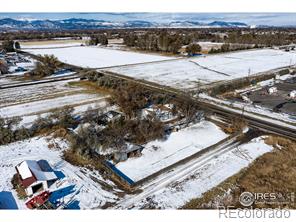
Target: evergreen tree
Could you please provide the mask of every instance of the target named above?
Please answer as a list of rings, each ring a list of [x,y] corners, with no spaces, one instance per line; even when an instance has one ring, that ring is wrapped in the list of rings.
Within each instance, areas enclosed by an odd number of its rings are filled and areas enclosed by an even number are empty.
[[[191,44],[186,47],[186,51],[188,54],[189,55],[193,55],[197,53],[200,53],[202,49],[200,45],[198,44]]]
[[[12,52],[16,51],[14,49],[14,41],[12,40],[5,40],[7,41],[3,41],[2,44],[2,48],[7,52]]]

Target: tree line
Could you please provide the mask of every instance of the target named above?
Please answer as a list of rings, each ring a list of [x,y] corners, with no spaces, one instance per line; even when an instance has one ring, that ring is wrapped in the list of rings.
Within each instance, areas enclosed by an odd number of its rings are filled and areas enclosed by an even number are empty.
[[[27,128],[21,126],[22,117],[16,117],[8,118],[0,117],[0,145],[4,145],[10,143],[26,139],[36,136],[40,134],[52,132],[54,129],[63,128],[65,129],[75,127],[78,123],[73,113],[74,109],[70,107],[65,107],[62,109],[58,109],[53,111],[52,113],[45,117],[40,116],[33,122],[31,127]]]

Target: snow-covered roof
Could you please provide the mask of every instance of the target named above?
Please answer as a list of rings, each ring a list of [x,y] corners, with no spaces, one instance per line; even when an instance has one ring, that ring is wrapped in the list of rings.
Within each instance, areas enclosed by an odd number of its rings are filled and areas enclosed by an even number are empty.
[[[27,160],[22,162],[18,165],[17,166],[18,171],[20,175],[23,180],[29,178],[33,176],[39,181],[45,181],[57,179],[57,178],[56,174],[52,171],[46,171],[42,170],[38,162],[33,160]]]
[[[27,161],[24,161],[18,165],[17,168],[20,175],[23,180],[29,178],[33,176],[31,170],[30,172],[30,167],[29,169]]]

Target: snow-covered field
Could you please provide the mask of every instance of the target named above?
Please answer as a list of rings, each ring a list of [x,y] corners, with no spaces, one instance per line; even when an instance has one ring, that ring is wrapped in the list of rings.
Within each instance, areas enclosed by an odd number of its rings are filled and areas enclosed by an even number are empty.
[[[66,204],[69,200],[68,207],[72,209],[81,209],[100,208],[107,202],[114,202],[117,198],[116,191],[108,190],[104,187],[104,183],[108,186],[114,187],[114,185],[111,181],[103,179],[99,172],[95,171],[90,171],[84,168],[74,166],[65,161],[61,157],[62,151],[68,147],[67,143],[61,139],[45,138],[44,137],[38,138],[37,137],[29,140],[14,143],[0,147],[0,209],[27,209],[25,205],[25,200],[18,199],[16,192],[12,188],[11,179],[16,172],[15,167],[17,164],[25,160],[40,160],[45,159],[50,163],[58,176],[59,180],[49,188],[53,193],[51,200],[54,201],[64,201]],[[54,148],[48,148],[48,144],[54,144]]]
[[[107,110],[116,109],[116,108],[111,106],[111,108],[104,98],[102,98],[97,100],[96,100],[93,102],[88,103],[84,104],[76,104],[72,105],[74,109],[73,114],[76,115],[80,115],[90,109],[93,110],[100,108],[104,108]],[[50,113],[45,111],[46,112],[44,112],[37,114],[31,114],[24,116],[22,116],[22,120],[20,123],[20,125],[28,128],[29,127],[30,127],[35,120],[38,119],[39,116],[44,118],[45,117],[49,115],[50,115]]]
[[[280,50],[266,49],[262,49],[258,50],[252,50],[237,52],[226,53],[214,55],[201,56],[194,58],[145,64],[141,64],[128,66],[109,68],[107,70],[135,78],[142,79],[181,89],[189,89],[196,88],[201,84],[203,84],[243,77],[265,71],[286,66],[293,65],[296,63],[296,52],[285,52]]]
[[[158,207],[166,209],[175,209],[181,207],[191,199],[200,197],[207,191],[218,185],[229,177],[237,173],[242,169],[246,167],[258,157],[264,154],[264,153],[272,151],[272,147],[265,144],[263,138],[256,138],[246,144],[240,145],[233,149],[213,158],[193,171],[185,177],[171,183],[141,201],[134,202],[134,208],[141,208],[151,204],[155,207]]]
[[[71,42],[67,43],[63,42],[52,43],[54,42],[47,44],[35,44],[37,45],[31,44],[33,45],[29,44],[21,44],[21,49],[49,49],[53,48],[70,47],[79,46],[85,42],[82,41],[80,42]]]
[[[192,61],[197,63],[202,66],[210,69],[228,74],[235,78],[255,74],[261,72],[266,71],[277,68],[296,64],[296,52],[286,52],[281,50],[267,49],[262,49],[258,50],[248,50],[239,52],[227,53],[192,59]]]
[[[37,119],[39,115],[43,117],[47,116],[54,109],[62,108],[65,106],[70,106],[74,108],[74,114],[80,114],[89,109],[95,109],[108,106],[108,105],[105,99],[107,95],[95,93],[90,93],[81,87],[71,86],[68,83],[74,80],[67,80],[63,81],[55,82],[24,86],[16,88],[4,89],[1,90],[0,99],[0,117],[13,117],[18,116],[22,117],[21,126],[29,127]]]
[[[18,82],[13,79],[13,78],[6,76],[1,76],[0,74],[0,86],[4,84],[5,84],[13,83]]]
[[[110,71],[128,76],[153,82],[173,87],[180,89],[184,89],[196,88],[200,84],[204,84],[220,80],[224,80],[227,76],[222,75],[212,71],[204,69],[187,59],[181,59],[179,60],[169,61],[146,64],[135,65],[119,67],[111,68],[106,70]]]
[[[71,87],[67,84],[72,81],[74,80],[66,80],[64,81],[54,82],[34,85],[30,85],[16,88],[2,89],[1,88],[0,101],[0,107],[1,107],[23,103],[37,100],[41,100],[50,98],[55,97],[62,94],[70,94],[81,91],[82,89],[78,87]]]
[[[0,108],[0,115],[4,117],[8,117],[21,116],[36,114],[41,113],[57,108],[61,108],[65,106],[72,106],[93,102],[99,99],[101,99],[104,97],[100,97],[96,94],[78,94],[76,95],[71,95],[59,97],[51,99],[37,101],[9,106]]]
[[[25,51],[32,53],[36,55],[41,54],[39,55],[51,54],[55,55],[59,60],[66,63],[84,67],[94,68],[98,68],[131,64],[158,61],[172,59],[172,57],[168,57],[148,54],[131,52],[116,50],[106,49],[98,47],[87,47],[83,46],[81,47],[58,48],[56,49],[53,48],[49,49],[25,49]]]
[[[212,48],[217,49],[222,48],[220,47],[224,44],[222,43],[213,42],[205,41],[201,41],[196,43],[199,44],[201,47],[203,51],[208,51],[212,49]]]
[[[166,140],[162,141],[153,141],[146,144],[141,157],[130,158],[126,161],[117,164],[116,167],[132,179],[132,180],[137,181],[150,175],[155,172],[160,170],[203,149],[218,142],[228,136],[218,127],[214,124],[208,121],[202,121],[202,122],[188,127],[177,132],[173,132]]]

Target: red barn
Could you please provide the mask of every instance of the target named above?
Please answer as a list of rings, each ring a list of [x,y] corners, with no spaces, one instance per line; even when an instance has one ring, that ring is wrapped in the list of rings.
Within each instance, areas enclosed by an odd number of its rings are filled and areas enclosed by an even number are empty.
[[[31,195],[35,193],[43,190],[47,190],[50,186],[52,184],[58,179],[56,175],[52,169],[47,161],[43,160],[36,161],[32,160],[27,160],[20,163],[15,167],[18,175],[19,176],[21,185],[25,188],[27,195]]]

